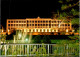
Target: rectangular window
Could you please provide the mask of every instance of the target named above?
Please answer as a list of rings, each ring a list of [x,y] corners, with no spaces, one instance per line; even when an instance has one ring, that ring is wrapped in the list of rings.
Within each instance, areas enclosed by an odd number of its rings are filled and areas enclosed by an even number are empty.
[[[31,25],[34,26],[34,24]]]
[[[37,23],[37,21],[34,22]]]
[[[10,23],[10,21],[7,22]]]
[[[13,24],[10,25],[13,26]]]
[[[18,24],[15,25],[18,26]]]
[[[10,26],[10,24],[7,25]]]
[[[37,26],[37,24],[34,25]]]
[[[67,25],[70,26],[70,24]]]
[[[45,26],[45,24],[42,25]]]
[[[42,22],[45,23],[45,21]]]

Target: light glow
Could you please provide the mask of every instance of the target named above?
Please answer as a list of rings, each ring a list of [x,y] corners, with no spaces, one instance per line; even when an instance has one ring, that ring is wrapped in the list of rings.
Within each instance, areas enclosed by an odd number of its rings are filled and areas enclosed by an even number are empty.
[[[18,36],[19,36],[19,40],[20,39],[22,35],[21,34],[20,32]]]
[[[51,32],[51,29],[49,29],[49,32]]]
[[[54,30],[51,31],[54,32]]]
[[[47,29],[45,29],[45,32],[47,32]]]
[[[42,32],[45,32],[43,30],[42,28]]]
[[[38,32],[40,32],[40,29],[38,29]]]
[[[56,32],[58,32],[58,29],[56,29]]]
[[[3,28],[2,31],[3,33]]]
[[[35,33],[37,31],[35,28]]]
[[[9,28],[8,31],[9,33]]]
[[[27,37],[26,40],[27,41],[28,41]]]
[[[31,32],[33,32],[33,29],[31,29]]]
[[[68,32],[68,29],[66,29],[66,32]]]

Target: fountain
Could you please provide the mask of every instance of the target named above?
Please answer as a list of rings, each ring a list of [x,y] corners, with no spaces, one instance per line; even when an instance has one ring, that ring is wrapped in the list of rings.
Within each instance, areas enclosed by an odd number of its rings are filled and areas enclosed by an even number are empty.
[[[28,32],[26,32],[26,29],[23,30],[16,30],[16,35],[13,35],[14,40],[13,43],[25,43],[27,41],[27,43],[31,43],[31,39],[32,39],[32,33],[30,32],[29,37],[28,37]],[[26,37],[27,37],[27,38]],[[29,38],[29,39],[28,39]],[[19,42],[18,42],[19,41]]]

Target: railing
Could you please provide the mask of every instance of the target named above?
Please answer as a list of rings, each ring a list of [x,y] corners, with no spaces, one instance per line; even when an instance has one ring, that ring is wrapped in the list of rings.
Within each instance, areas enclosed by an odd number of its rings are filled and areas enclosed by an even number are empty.
[[[74,47],[69,47],[68,45],[64,45],[50,44],[3,44],[5,45],[1,45],[0,49],[1,51],[1,55],[10,56],[45,56],[58,55],[67,55],[68,57],[68,55],[77,53],[78,55],[79,51],[78,49]]]

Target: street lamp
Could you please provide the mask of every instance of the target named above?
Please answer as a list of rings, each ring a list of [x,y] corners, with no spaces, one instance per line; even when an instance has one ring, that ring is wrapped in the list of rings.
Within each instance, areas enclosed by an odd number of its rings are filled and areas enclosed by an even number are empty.
[[[27,37],[26,40],[27,41],[28,41]]]

